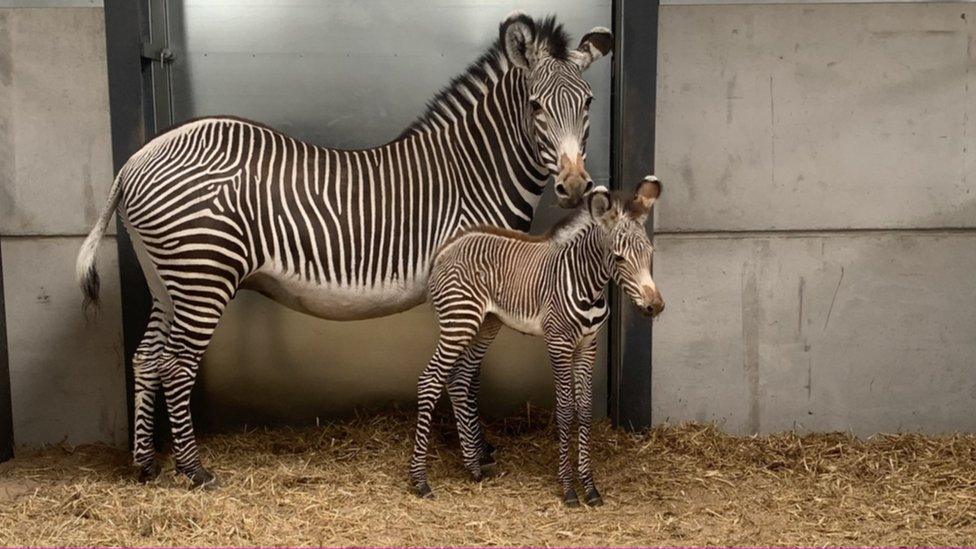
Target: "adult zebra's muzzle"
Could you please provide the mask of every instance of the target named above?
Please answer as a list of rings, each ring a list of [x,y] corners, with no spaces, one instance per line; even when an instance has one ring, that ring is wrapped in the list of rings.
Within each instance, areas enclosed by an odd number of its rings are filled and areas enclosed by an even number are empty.
[[[555,177],[555,192],[559,205],[564,208],[575,208],[581,203],[583,196],[593,188],[594,184],[585,168],[585,162],[582,154],[578,154],[574,161],[568,155],[564,153],[559,158],[559,170]]]

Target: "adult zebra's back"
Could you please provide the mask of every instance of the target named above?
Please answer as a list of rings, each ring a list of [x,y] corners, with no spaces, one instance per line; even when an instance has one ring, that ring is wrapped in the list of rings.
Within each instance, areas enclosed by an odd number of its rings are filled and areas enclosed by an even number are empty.
[[[129,232],[154,299],[149,326],[135,356],[135,459],[145,480],[158,472],[152,441],[154,394],[162,388],[172,424],[177,468],[198,484],[211,483],[214,477],[199,465],[188,404],[199,361],[225,308],[240,287],[254,289],[300,311],[337,320],[378,317],[407,309],[425,301],[428,263],[440,243],[465,227],[480,224],[527,230],[548,175],[555,175],[557,195],[564,206],[575,205],[592,184],[583,166],[590,90],[580,74],[592,61],[609,51],[611,38],[604,28],[586,34],[577,50],[568,50],[564,33],[551,18],[540,22],[516,13],[501,24],[499,41],[432,101],[426,114],[390,143],[366,150],[336,150],[305,143],[260,124],[232,117],[203,118],[187,122],[156,137],[130,158],[116,178],[106,207],[82,248],[76,266],[86,301],[97,300],[98,285],[93,256],[112,213],[118,211]]]

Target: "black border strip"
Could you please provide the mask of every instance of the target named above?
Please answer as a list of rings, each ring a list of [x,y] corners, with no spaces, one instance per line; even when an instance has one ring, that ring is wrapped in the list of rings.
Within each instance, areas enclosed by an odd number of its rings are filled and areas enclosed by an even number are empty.
[[[614,189],[630,189],[647,174],[654,172],[656,88],[657,56],[658,0],[615,0],[613,4],[614,48],[611,119],[611,184]],[[615,287],[611,292],[612,312],[609,337],[609,410],[613,425],[630,430],[645,429],[651,425],[651,354],[652,336],[651,325]]]
[[[9,353],[6,326],[5,301],[4,293],[2,243],[0,246],[0,463],[14,457],[14,441],[13,424],[11,382],[9,367]]]
[[[105,0],[104,7],[114,174],[118,172],[131,155],[143,145],[152,128],[153,114],[151,90],[152,82],[148,62],[141,58],[141,46],[148,35],[148,22],[147,6],[144,1],[122,0]],[[121,221],[117,219],[117,240],[121,290],[123,334],[125,357],[126,395],[129,427],[128,431],[130,447],[132,443],[133,400],[134,390],[132,358],[147,325],[151,304],[149,291],[131,243]]]

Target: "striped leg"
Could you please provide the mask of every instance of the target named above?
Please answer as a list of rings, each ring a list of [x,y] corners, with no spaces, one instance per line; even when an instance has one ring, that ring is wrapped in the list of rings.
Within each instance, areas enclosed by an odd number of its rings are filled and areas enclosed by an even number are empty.
[[[478,414],[478,392],[480,385],[480,367],[483,358],[502,325],[497,316],[487,315],[478,333],[457,362],[448,381],[448,390],[457,423],[464,465],[476,481],[481,481],[483,474],[482,467],[493,465],[492,453],[494,449],[485,441],[483,429]]]
[[[592,414],[592,370],[596,352],[596,341],[592,338],[583,341],[576,355],[574,366],[576,415],[578,423],[578,471],[579,479],[586,493],[586,503],[593,506],[602,505],[602,499],[595,486],[592,476],[589,452],[589,438]]]
[[[440,316],[441,335],[430,362],[418,380],[418,418],[415,437],[415,446],[410,466],[410,476],[412,485],[417,494],[422,497],[431,497],[432,493],[427,480],[426,463],[432,415],[436,402],[440,396],[449,373],[466,349],[480,327],[481,315],[474,312],[461,311]]]
[[[161,470],[154,443],[154,412],[156,395],[160,386],[159,373],[158,369],[163,348],[168,338],[169,324],[168,314],[163,310],[158,301],[154,301],[146,331],[133,357],[134,385],[133,454],[135,464],[139,467],[139,482],[147,482],[156,477]]]
[[[195,487],[216,487],[216,478],[201,465],[193,430],[190,403],[192,389],[200,362],[229,298],[217,292],[189,297],[175,296],[175,311],[170,333],[159,369],[161,383],[164,393],[172,431],[174,456],[177,470],[188,476]]]
[[[546,340],[555,382],[556,392],[556,415],[559,443],[559,480],[563,490],[563,502],[569,506],[579,506],[579,500],[573,485],[573,469],[570,463],[569,451],[573,413],[573,392],[572,379],[573,359],[575,352],[575,344],[555,336],[547,335]],[[546,332],[551,334],[552,330]]]

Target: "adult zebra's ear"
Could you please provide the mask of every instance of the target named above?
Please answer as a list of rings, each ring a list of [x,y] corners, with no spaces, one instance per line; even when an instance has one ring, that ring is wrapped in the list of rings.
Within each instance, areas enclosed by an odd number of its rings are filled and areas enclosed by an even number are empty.
[[[660,181],[655,175],[647,175],[636,187],[634,195],[628,203],[627,209],[629,214],[636,220],[641,223],[645,222],[651,210],[652,206],[660,196],[662,188]]]
[[[593,62],[609,53],[613,47],[613,36],[609,29],[602,27],[596,27],[583,36],[577,49],[570,54],[571,59],[580,66],[581,70],[586,70]]]
[[[586,195],[587,208],[591,217],[596,220],[600,220],[611,208],[611,199],[609,191],[603,186],[599,186]]]
[[[522,12],[513,12],[500,24],[500,39],[505,55],[512,64],[524,70],[529,70],[538,58],[535,23],[532,18]]]

